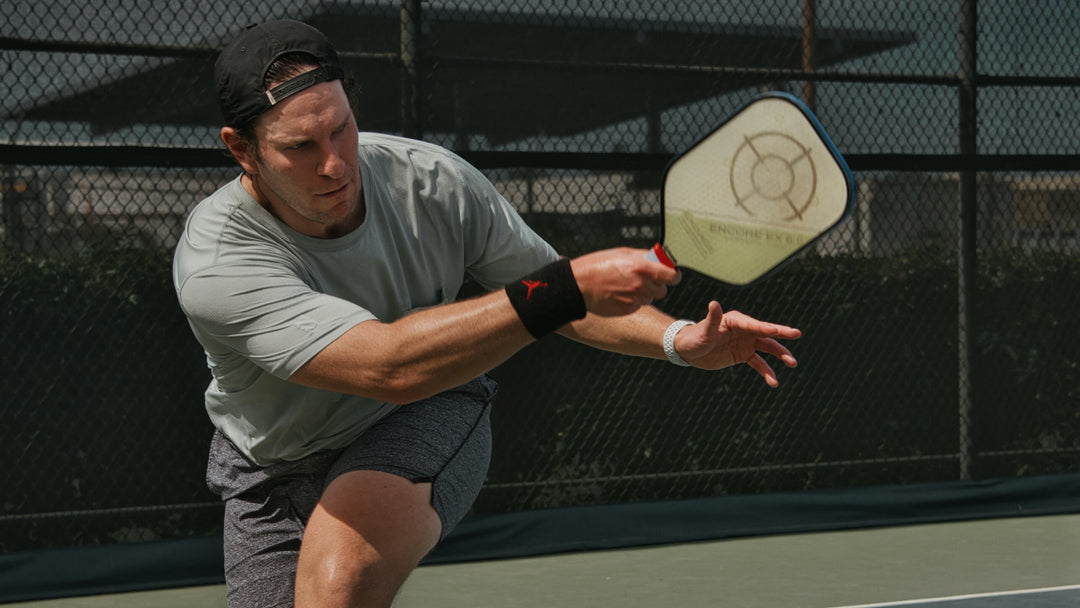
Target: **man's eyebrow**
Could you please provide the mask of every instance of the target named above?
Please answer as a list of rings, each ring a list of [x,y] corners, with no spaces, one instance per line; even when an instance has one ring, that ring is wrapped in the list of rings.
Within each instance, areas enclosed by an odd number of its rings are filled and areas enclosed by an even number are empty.
[[[308,142],[310,139],[307,135],[301,134],[292,135],[288,134],[278,134],[274,135],[268,135],[266,141],[270,144],[277,147],[288,147]]]
[[[270,142],[275,145],[285,148],[302,145],[310,142],[312,138],[302,135],[294,137],[283,136],[278,139],[270,138]],[[341,132],[347,128],[350,121],[347,116],[339,125],[332,130],[334,134]]]
[[[277,145],[284,148],[293,147],[308,143],[310,139],[306,137],[286,138],[282,138],[274,142]]]

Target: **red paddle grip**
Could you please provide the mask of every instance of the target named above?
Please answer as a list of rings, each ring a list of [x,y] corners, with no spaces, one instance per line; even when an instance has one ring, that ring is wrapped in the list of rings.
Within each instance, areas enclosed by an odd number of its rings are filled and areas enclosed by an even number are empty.
[[[660,243],[656,243],[650,250],[655,259],[666,266],[673,269],[676,267],[674,262],[670,258]]]

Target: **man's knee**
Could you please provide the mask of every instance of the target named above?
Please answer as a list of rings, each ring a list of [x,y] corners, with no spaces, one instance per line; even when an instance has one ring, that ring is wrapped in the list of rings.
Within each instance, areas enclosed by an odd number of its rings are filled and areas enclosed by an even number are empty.
[[[319,557],[305,564],[302,556],[297,575],[296,608],[343,606],[389,606],[398,591],[416,564],[381,555],[373,551],[367,555],[335,556]]]
[[[388,605],[405,579],[437,542],[441,531],[440,521],[430,502],[431,484],[416,484],[392,475],[367,471],[357,471],[340,476],[327,489],[308,522],[299,558],[297,578],[297,606],[314,605],[321,606]]]

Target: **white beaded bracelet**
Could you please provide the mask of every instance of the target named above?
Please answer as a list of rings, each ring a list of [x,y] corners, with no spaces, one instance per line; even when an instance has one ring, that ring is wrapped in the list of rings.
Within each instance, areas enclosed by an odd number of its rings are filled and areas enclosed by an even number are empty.
[[[683,367],[691,366],[678,353],[675,348],[674,341],[676,336],[680,330],[687,326],[696,324],[689,320],[676,320],[668,326],[665,332],[663,340],[663,348],[666,356],[669,361],[674,364]]]

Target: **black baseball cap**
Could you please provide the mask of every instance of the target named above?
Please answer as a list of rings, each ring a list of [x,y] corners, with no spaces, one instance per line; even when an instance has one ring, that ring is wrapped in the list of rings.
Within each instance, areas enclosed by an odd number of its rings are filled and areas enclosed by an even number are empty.
[[[293,20],[277,20],[249,26],[225,47],[216,60],[214,74],[219,104],[226,125],[236,127],[248,124],[273,106],[290,96],[320,83],[344,78],[344,72],[336,52],[325,35],[312,26]],[[309,54],[317,68],[289,80],[268,91],[264,88],[264,78],[271,64],[283,55],[294,51]]]

